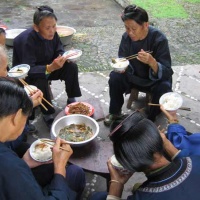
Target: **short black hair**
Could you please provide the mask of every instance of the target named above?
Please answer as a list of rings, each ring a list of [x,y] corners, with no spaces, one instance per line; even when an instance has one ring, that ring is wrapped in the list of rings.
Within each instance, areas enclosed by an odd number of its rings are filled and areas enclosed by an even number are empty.
[[[0,34],[3,34],[1,33],[6,34],[5,29],[0,27]]]
[[[135,172],[135,171],[139,172],[143,172],[149,168],[154,162],[154,154],[157,153],[164,155],[163,142],[157,127],[153,122],[147,119],[139,112],[135,112],[132,116],[127,119],[117,131],[113,134],[111,139],[113,142],[114,153],[117,159],[124,168],[130,171]]]
[[[51,7],[44,5],[46,6],[43,6],[37,7],[37,9],[34,14],[33,19],[34,24],[39,25],[39,24],[41,21],[42,20],[47,17],[51,17],[54,18],[57,22],[57,18],[55,14],[54,15],[54,11]]]
[[[6,117],[15,113],[20,109],[22,109],[22,113],[27,116],[31,114],[33,106],[33,104],[31,100],[28,96],[23,87],[20,86],[15,79],[7,77],[0,77],[0,118]]]
[[[146,11],[145,9],[144,11],[144,9],[133,4],[134,5],[130,5],[125,8],[121,16],[122,21],[127,21],[125,20],[131,19],[138,23],[140,25],[141,25],[145,22],[148,22],[149,18],[148,20],[148,15]]]

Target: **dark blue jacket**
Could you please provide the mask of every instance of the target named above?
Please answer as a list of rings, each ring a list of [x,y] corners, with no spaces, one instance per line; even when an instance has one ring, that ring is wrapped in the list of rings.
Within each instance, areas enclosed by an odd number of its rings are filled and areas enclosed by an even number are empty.
[[[28,75],[32,78],[46,78],[45,72],[46,70],[46,66],[47,64],[51,64],[54,59],[61,55],[65,52],[64,48],[56,31],[53,39],[51,40],[47,40],[45,39],[31,27],[23,32],[14,39],[13,54],[13,66],[15,66],[21,64],[29,64],[31,68],[30,69]]]
[[[12,150],[7,147],[2,143],[0,143],[0,200],[69,200],[74,199],[71,195],[70,197],[71,191],[66,183],[66,179],[61,175],[55,174],[49,186],[44,190],[39,186],[34,177],[30,169],[26,163],[15,154]]]

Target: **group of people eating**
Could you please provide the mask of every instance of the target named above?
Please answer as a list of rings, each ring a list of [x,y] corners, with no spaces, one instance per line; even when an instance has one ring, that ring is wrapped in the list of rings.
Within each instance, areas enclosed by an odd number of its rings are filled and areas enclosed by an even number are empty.
[[[110,101],[109,114],[105,119],[104,124],[110,127],[110,138],[113,143],[114,154],[121,165],[131,173],[123,174],[113,167],[109,159],[107,163],[111,178],[108,192],[96,192],[90,196],[90,200],[116,200],[121,199],[124,185],[135,172],[145,172],[147,180],[133,191],[132,195],[126,198],[129,200],[164,199],[198,200],[198,185],[200,178],[200,167],[199,146],[191,142],[199,138],[199,134],[188,136],[186,130],[178,122],[176,115],[172,115],[162,107],[151,107],[146,117],[137,110],[128,116],[123,115],[121,110],[124,102],[123,95],[129,93],[132,88],[151,93],[152,103],[158,103],[160,98],[164,93],[172,91],[172,79],[173,71],[171,67],[171,58],[167,38],[162,32],[150,25],[147,12],[142,8],[135,5],[129,5],[124,10],[121,17],[126,30],[122,37],[119,49],[119,57],[126,57],[137,53],[137,59],[131,60],[127,69],[120,73],[114,71],[110,72],[109,87]],[[38,90],[29,97],[18,80],[7,77],[8,67],[8,59],[5,47],[5,31],[0,28],[0,148],[0,182],[1,188],[0,199],[11,200],[17,199],[24,200],[39,199],[76,200],[80,199],[86,183],[85,173],[81,167],[68,163],[69,159],[73,152],[72,148],[63,140],[58,137],[52,149],[52,160],[44,163],[33,160],[30,156],[29,149],[30,145],[22,139],[25,134],[29,116],[34,112],[34,108],[40,105],[43,96],[50,102],[49,81],[54,80],[63,80],[68,98],[66,104],[74,103],[81,94],[78,78],[78,68],[76,63],[70,62],[62,56],[65,51],[56,30],[57,18],[52,8],[48,6],[41,6],[36,8],[33,18],[33,26],[20,34],[14,40],[12,65],[25,64],[31,65],[26,79],[27,83],[37,86]],[[161,111],[165,114],[170,123],[166,134],[153,123]],[[44,102],[49,111],[47,111],[41,107],[44,121],[49,128],[54,120],[53,114],[56,110]],[[174,147],[173,136],[175,132],[177,136],[182,136],[182,146]],[[58,147],[64,147],[69,151],[63,151]]]

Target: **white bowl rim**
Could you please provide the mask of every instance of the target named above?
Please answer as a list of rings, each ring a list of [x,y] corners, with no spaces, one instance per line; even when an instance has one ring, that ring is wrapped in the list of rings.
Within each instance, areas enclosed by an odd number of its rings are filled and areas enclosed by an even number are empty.
[[[67,143],[74,145],[84,144],[89,142],[95,138],[95,136],[96,138],[99,132],[99,124],[92,118],[88,116],[80,114],[74,114],[72,115],[66,115],[56,120],[53,124],[51,130],[53,136],[56,137],[57,137],[54,133],[55,126],[56,126],[58,122],[65,118],[69,118],[73,116],[79,116],[89,119],[93,121],[97,128],[97,129],[93,136],[87,140],[79,142],[75,142],[67,141]]]
[[[164,94],[160,97],[159,102],[159,104],[162,104],[161,100],[165,97],[169,95],[174,94],[178,97],[180,98],[181,102],[179,107],[171,109],[167,109],[167,111],[173,111],[177,110],[181,107],[183,103],[183,99],[181,95],[179,93],[175,92],[168,92]]]
[[[10,36],[12,35],[8,35],[14,31],[19,31],[18,35],[22,32],[26,30],[27,29],[7,29],[5,30],[6,32],[6,39],[13,39],[17,36],[13,37]]]
[[[71,28],[74,32],[72,35],[76,33],[76,29],[72,27],[68,26],[60,25],[56,25],[56,27],[62,27],[67,28]],[[66,37],[64,36],[59,36],[62,37]]]

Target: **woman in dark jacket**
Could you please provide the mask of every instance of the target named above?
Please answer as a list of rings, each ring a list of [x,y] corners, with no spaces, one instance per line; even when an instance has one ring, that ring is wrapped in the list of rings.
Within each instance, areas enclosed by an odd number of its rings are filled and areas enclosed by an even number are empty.
[[[110,125],[115,119],[120,118],[121,114],[121,109],[123,105],[124,101],[123,93],[124,94],[130,93],[131,88],[135,88],[141,91],[150,92],[152,99],[152,103],[159,103],[159,99],[164,93],[172,91],[172,77],[173,71],[171,67],[171,58],[168,43],[166,36],[160,31],[154,27],[149,25],[147,12],[143,9],[135,5],[131,5],[126,7],[121,17],[124,23],[126,31],[123,35],[121,41],[119,48],[118,57],[127,57],[135,54],[139,54],[136,59],[129,60],[130,64],[127,69],[124,73],[120,73],[113,71],[110,74],[109,84],[110,94],[110,101],[109,114],[104,121],[105,125]],[[154,121],[156,117],[160,112],[159,107],[155,107],[151,106],[149,112],[148,119]],[[150,51],[151,53],[147,52],[145,51]]]

